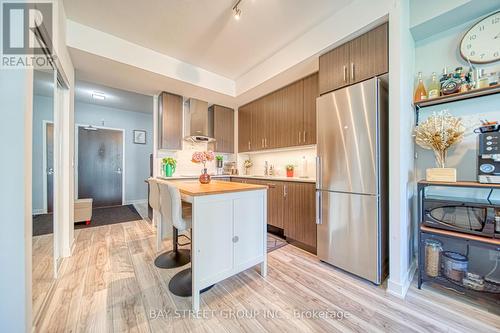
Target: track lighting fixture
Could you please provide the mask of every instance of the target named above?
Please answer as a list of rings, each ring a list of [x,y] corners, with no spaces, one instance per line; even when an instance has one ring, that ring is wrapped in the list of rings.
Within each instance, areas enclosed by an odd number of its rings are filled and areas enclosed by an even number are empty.
[[[235,4],[232,9],[233,11],[234,18],[237,20],[239,20],[241,16],[241,10],[238,6],[242,0],[238,0]]]

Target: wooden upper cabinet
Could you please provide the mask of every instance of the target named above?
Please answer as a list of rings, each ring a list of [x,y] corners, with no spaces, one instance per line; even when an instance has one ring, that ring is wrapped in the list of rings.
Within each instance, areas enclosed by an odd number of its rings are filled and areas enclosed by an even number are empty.
[[[247,105],[238,108],[238,152],[247,152],[252,149],[251,144],[251,121],[252,119],[251,106],[247,104]]]
[[[350,84],[357,83],[381,74],[388,73],[388,24],[386,23],[364,34],[350,42],[350,66],[349,70],[350,74]]]
[[[213,105],[214,119],[214,136],[216,140],[215,145],[215,151],[222,153],[234,153],[234,110],[230,108],[222,106],[217,105]]]
[[[284,185],[284,232],[286,237],[306,245],[312,249],[316,250],[317,231],[317,227],[315,219],[315,185],[310,183],[286,182]]]
[[[344,44],[319,57],[319,87],[320,95],[348,85],[349,83],[349,75],[348,71],[349,63],[349,56],[350,48],[349,44]]]
[[[303,80],[304,84],[304,89],[303,87],[304,95],[303,120],[303,144],[307,145],[316,143],[316,98],[319,97],[318,76],[318,72],[312,75],[307,77]]]
[[[301,80],[283,88],[283,113],[278,128],[278,132],[282,140],[280,147],[287,147],[300,145],[302,144],[303,128],[302,121],[303,123],[303,108],[304,104],[303,87],[303,81]]]
[[[183,100],[182,96],[177,95],[165,92],[161,92],[158,99],[159,103],[159,149],[167,149],[178,150],[182,149],[182,132],[183,124],[182,126],[183,112]]]
[[[357,83],[365,80],[388,72],[388,24],[386,23],[336,48],[321,56],[319,60],[319,91],[321,95],[345,86]]]

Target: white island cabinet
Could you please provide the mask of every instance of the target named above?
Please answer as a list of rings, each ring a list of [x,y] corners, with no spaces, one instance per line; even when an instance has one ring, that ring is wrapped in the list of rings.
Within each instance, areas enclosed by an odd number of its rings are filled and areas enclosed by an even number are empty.
[[[262,277],[267,275],[267,186],[217,181],[204,185],[196,181],[173,181],[169,183],[179,188],[183,200],[192,203],[192,229],[191,252],[192,282],[192,309],[198,312],[200,303],[200,291],[227,278],[239,273],[253,266],[260,264],[260,270]],[[159,183],[166,181],[157,179]]]

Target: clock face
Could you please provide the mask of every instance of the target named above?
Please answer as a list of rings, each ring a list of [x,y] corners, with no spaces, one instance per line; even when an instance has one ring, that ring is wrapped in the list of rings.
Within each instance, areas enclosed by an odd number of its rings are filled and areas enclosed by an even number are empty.
[[[500,11],[490,15],[477,23],[466,33],[461,42],[460,49],[462,57],[467,60],[473,63],[490,63],[500,60]]]

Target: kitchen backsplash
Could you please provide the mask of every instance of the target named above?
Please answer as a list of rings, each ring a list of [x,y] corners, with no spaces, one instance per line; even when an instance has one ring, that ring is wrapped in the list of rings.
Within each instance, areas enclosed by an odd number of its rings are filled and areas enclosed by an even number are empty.
[[[185,175],[200,175],[204,165],[191,162],[192,154],[196,151],[207,151],[207,143],[191,143],[185,141],[183,144],[183,150],[177,151],[166,151],[162,150],[158,151],[157,165],[158,169],[156,169],[161,171],[162,159],[166,157],[174,157],[177,161],[177,167],[174,175],[178,176]],[[209,173],[216,174],[216,164],[215,160],[207,163],[207,168]],[[234,154],[215,154],[224,156],[224,162],[233,161],[236,159]]]
[[[264,175],[265,165],[265,161],[274,166],[275,174],[277,176],[286,176],[286,165],[293,164],[296,166],[294,176],[300,177],[304,176],[315,179],[316,169],[316,147],[307,147],[296,150],[277,151],[249,154],[238,154],[238,165],[240,174],[244,174],[244,169],[243,164],[245,160],[249,158],[253,162],[253,166],[249,170],[249,175]]]

